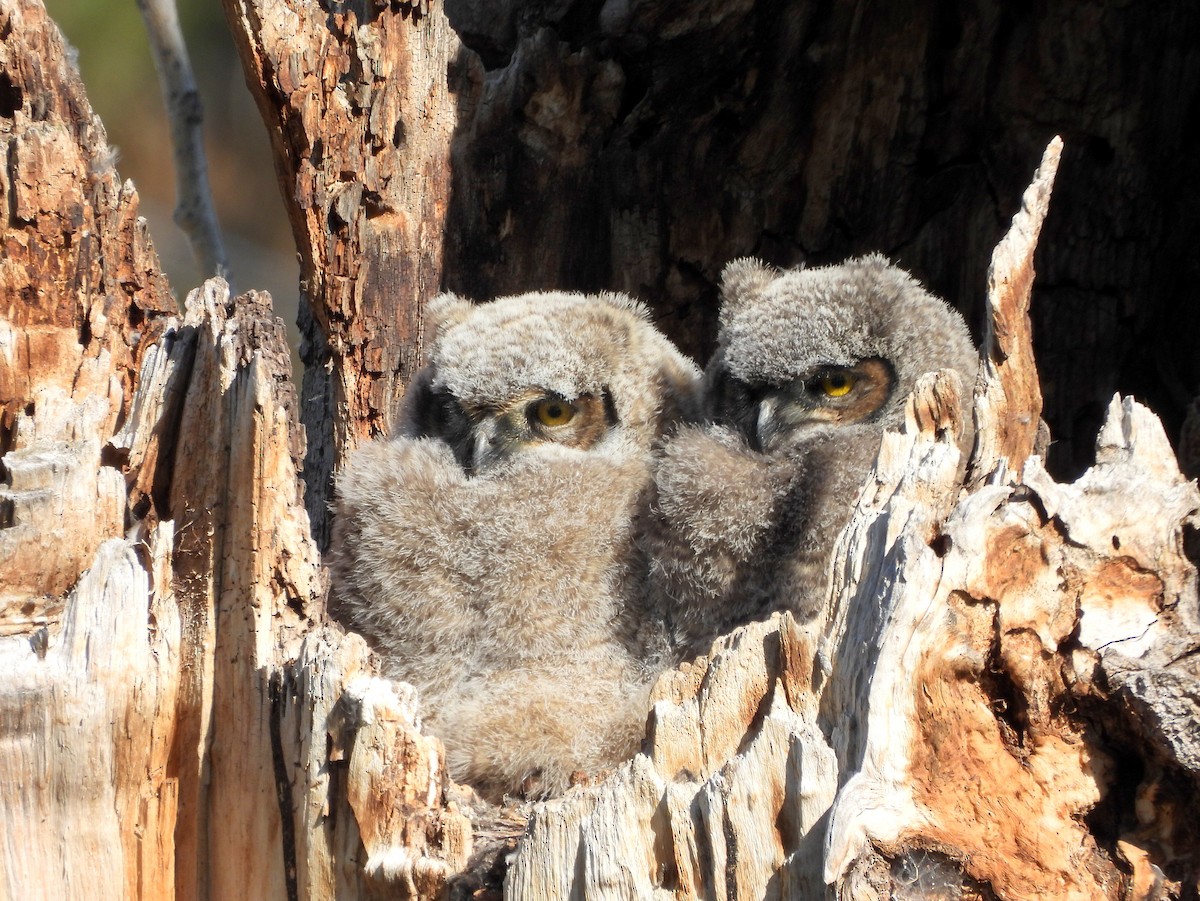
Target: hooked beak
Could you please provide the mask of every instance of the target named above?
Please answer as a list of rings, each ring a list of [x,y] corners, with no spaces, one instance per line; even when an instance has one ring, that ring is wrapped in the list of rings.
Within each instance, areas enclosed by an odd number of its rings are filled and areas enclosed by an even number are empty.
[[[779,423],[776,409],[777,401],[776,397],[765,397],[760,402],[754,432],[754,437],[757,444],[756,450],[766,453],[779,430]]]
[[[488,417],[477,423],[472,441],[463,450],[461,464],[468,473],[476,473],[508,455],[514,443],[514,436],[508,423],[501,418]]]
[[[495,433],[494,422],[490,421],[479,426],[476,432],[466,463],[466,468],[470,471],[476,470],[493,456],[494,450],[494,437]]]

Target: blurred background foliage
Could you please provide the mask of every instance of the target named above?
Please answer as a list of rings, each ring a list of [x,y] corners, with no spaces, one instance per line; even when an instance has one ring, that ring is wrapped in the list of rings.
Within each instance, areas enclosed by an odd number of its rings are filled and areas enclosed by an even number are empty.
[[[263,289],[271,293],[277,313],[287,322],[294,349],[297,338],[295,326],[299,273],[292,236],[275,175],[268,136],[249,91],[219,3],[214,0],[180,0],[179,13],[204,109],[207,156],[213,193],[230,260],[230,276],[235,290]],[[117,167],[121,177],[134,180],[156,249],[179,302],[203,280],[185,237],[171,219],[175,201],[174,173],[165,110],[141,14],[134,0],[46,0],[46,7],[77,52],[79,66],[90,101],[104,123],[110,144],[118,151]]]

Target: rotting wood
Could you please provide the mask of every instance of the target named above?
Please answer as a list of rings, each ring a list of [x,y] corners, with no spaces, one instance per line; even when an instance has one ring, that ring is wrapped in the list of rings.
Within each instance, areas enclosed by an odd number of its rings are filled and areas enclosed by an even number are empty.
[[[4,454],[0,525],[0,609],[9,609],[18,597],[33,598],[35,607],[52,606],[75,583],[103,541],[123,534],[123,484],[119,470],[102,465],[101,449],[133,392],[133,375],[144,352],[163,331],[174,306],[137,213],[137,199],[130,185],[120,185],[104,144],[102,126],[86,107],[81,85],[56,30],[38,4],[5,4],[1,9],[3,67],[11,109],[0,120],[0,156],[5,161],[0,186],[7,210],[0,267],[0,454]],[[54,533],[30,525],[62,511],[59,526],[76,540],[58,541]],[[27,613],[32,619],[53,619],[53,612]]]
[[[0,275],[0,668],[0,781],[7,799],[0,807],[0,833],[9,838],[0,857],[0,893],[10,897],[171,898],[176,782],[168,768],[180,624],[168,599],[170,526],[140,541],[126,541],[126,477],[105,441],[125,416],[146,351],[170,331],[175,304],[158,269],[132,187],[118,181],[99,121],[92,115],[61,38],[39,4],[6,2],[0,6],[0,67],[4,80],[4,107],[0,120],[0,194],[5,202]]]
[[[180,417],[169,504],[177,523],[175,596],[187,625],[179,699],[181,815],[189,828],[180,832],[177,848],[180,871],[219,898],[243,892],[260,898],[285,897],[284,855],[278,845],[281,826],[271,734],[270,679],[298,650],[300,638],[320,608],[323,586],[318,556],[307,534],[296,476],[299,433],[294,420],[295,396],[287,380],[290,366],[282,327],[262,298],[252,294],[230,301],[225,283],[214,279],[190,295],[184,327],[196,333],[195,358]]]
[[[232,299],[216,280],[192,295],[182,316],[170,309],[129,188],[118,189],[81,94],[71,99],[84,127],[76,132],[32,115],[27,98],[64,91],[61,47],[35,3],[5,0],[5,70],[23,104],[6,123],[5,192],[21,215],[6,225],[3,385],[5,467],[22,462],[40,440],[72,453],[79,473],[97,472],[96,504],[120,514],[77,538],[88,547],[49,573],[20,570],[0,647],[0,729],[0,780],[21,788],[0,813],[4,832],[25,837],[0,854],[0,883],[11,896],[344,898],[404,893],[437,898],[476,848],[477,811],[445,781],[436,742],[421,734],[407,690],[375,680],[366,645],[323,621],[320,561],[307,531],[296,473],[302,448],[280,329],[262,295]],[[938,375],[921,381],[903,432],[888,436],[838,547],[824,619],[808,629],[784,617],[742,628],[660,682],[644,751],[606,780],[536,808],[508,872],[509,897],[798,897],[822,893],[828,881],[843,898],[929,893],[984,897],[1179,897],[1197,889],[1195,698],[1196,569],[1186,554],[1200,521],[1198,489],[1180,476],[1156,419],[1131,400],[1114,401],[1098,441],[1097,464],[1075,484],[1054,483],[1035,458],[965,495],[959,494],[958,415],[951,384]],[[30,476],[25,491],[7,483],[4,540],[31,541],[59,521]],[[88,161],[45,188],[31,175],[58,159]],[[82,263],[72,222],[98,221]],[[74,381],[48,374],[44,360],[63,360]]]

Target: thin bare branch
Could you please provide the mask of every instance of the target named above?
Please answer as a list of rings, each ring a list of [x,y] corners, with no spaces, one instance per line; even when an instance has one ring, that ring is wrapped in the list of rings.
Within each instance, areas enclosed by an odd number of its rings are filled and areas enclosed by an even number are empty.
[[[146,25],[161,87],[166,103],[175,163],[177,197],[174,220],[188,237],[198,264],[205,276],[229,276],[228,262],[212,198],[202,132],[203,110],[180,25],[175,0],[136,0]]]

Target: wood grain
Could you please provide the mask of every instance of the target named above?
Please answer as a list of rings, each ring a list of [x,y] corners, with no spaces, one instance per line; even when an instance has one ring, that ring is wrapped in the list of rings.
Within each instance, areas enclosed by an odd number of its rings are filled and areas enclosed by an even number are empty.
[[[10,897],[316,899],[494,897],[506,869],[505,897],[676,898],[902,897],[1151,899],[1193,897],[1200,882],[1196,655],[1200,640],[1195,553],[1200,491],[1180,474],[1160,422],[1135,400],[1114,398],[1096,441],[1095,462],[1078,480],[1057,482],[1028,451],[1029,428],[980,395],[973,405],[943,373],[921,380],[901,431],[887,435],[836,549],[821,616],[803,627],[786,616],[744,626],[659,681],[642,751],[605,780],[520,811],[495,811],[446,779],[440,742],[420,729],[420,703],[409,687],[379,680],[367,645],[325,618],[325,579],[299,476],[307,445],[282,330],[264,294],[231,297],[223,281],[209,281],[176,310],[138,216],[136,191],[121,183],[56,32],[35,0],[1,0],[0,191],[7,203],[0,284],[0,783],[9,788],[1,816],[0,892]],[[311,312],[345,343],[329,351],[338,406],[307,414],[343,429],[338,454],[381,427],[396,393],[419,342],[419,301],[439,277],[445,172],[422,171],[450,147],[440,86],[454,43],[440,10],[394,4],[367,12],[278,5],[235,9],[265,48],[304,34],[303,51],[255,58],[270,81],[286,184],[299,190],[292,212],[316,287]],[[1026,337],[1003,349],[1022,322],[994,306],[999,385],[1037,385]],[[565,140],[547,97],[590,105],[563,85],[561,94],[532,91],[527,140]],[[405,158],[407,187],[377,182],[384,157],[419,133],[426,150]],[[985,436],[970,471],[987,477],[965,484],[958,438],[969,414]],[[607,97],[606,67],[543,36]],[[402,323],[373,331],[391,287],[401,292]],[[393,97],[401,57],[424,73]],[[366,149],[380,157],[344,171],[330,161]],[[1033,394],[1004,391],[1009,411],[1034,411]],[[372,247],[394,268],[370,270]],[[330,135],[328,154],[303,137]],[[407,106],[423,84],[428,105]]]

